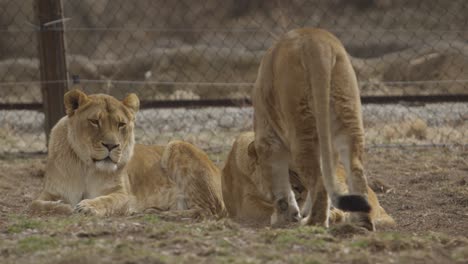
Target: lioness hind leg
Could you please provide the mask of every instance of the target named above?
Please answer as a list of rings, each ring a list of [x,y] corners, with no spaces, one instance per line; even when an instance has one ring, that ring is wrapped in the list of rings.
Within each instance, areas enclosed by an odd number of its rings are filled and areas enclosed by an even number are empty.
[[[306,225],[316,225],[325,227],[329,227],[329,211],[330,205],[327,192],[320,177],[316,184],[315,188],[311,188],[308,194],[310,201],[313,201],[309,204],[311,205],[305,204],[305,206],[311,206],[308,210],[309,213],[305,217],[301,222],[301,224]],[[304,208],[304,212],[307,210]]]
[[[330,206],[327,192],[324,185],[321,173],[319,159],[319,154],[315,144],[310,141],[303,141],[295,144],[293,156],[294,156],[294,161],[298,168],[299,174],[302,177],[308,191],[306,202],[302,209],[303,214],[305,217],[300,223],[304,225],[316,225],[328,227],[329,223],[329,208]]]
[[[332,94],[333,102],[332,112],[337,115],[335,126],[339,132],[334,137],[334,144],[339,153],[340,159],[345,169],[349,192],[352,194],[362,195],[368,202],[367,181],[363,171],[362,158],[364,151],[364,131],[362,119],[362,114],[358,83],[357,82],[356,75],[347,56],[343,55],[340,63],[337,62],[333,70],[332,88],[333,86]],[[374,226],[369,213],[364,211],[359,213],[351,213],[351,219],[355,219],[368,229],[373,230]]]
[[[348,189],[350,193],[363,195],[368,200],[368,189],[367,180],[364,174],[362,162],[363,149],[363,141],[362,134],[359,135],[343,136],[338,137],[338,147],[340,154],[340,159],[344,167],[347,177]],[[376,230],[370,213],[360,212],[351,213],[351,221],[369,230]]]
[[[271,193],[270,195],[274,204],[274,209],[270,220],[272,226],[276,226],[283,225],[291,221],[299,222],[300,218],[299,209],[289,181],[289,156],[287,151],[279,141],[275,139],[264,140],[260,138],[255,140],[255,147],[258,157],[259,166],[262,176],[266,182],[271,182]],[[271,142],[278,142],[274,146]]]

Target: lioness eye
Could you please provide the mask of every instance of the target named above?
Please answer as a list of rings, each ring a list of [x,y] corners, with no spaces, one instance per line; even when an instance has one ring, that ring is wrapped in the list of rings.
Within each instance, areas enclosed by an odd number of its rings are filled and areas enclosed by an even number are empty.
[[[120,122],[118,125],[119,128],[122,128],[126,126],[126,123]]]
[[[92,119],[88,119],[88,120],[91,124],[92,125],[98,127],[99,125],[99,120]]]

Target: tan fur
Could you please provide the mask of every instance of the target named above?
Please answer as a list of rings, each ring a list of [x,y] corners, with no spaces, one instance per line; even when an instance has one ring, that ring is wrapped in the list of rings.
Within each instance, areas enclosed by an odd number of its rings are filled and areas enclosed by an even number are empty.
[[[87,95],[75,89],[64,95],[67,116],[59,121],[52,130],[50,138],[48,159],[45,176],[45,186],[38,198],[31,205],[31,211],[68,214],[74,212],[103,216],[120,214],[121,215],[142,211],[149,208],[155,208],[162,211],[173,210],[196,210],[206,215],[223,216],[225,212],[221,191],[219,170],[208,158],[206,154],[189,143],[178,141],[172,141],[166,147],[156,146],[134,145],[134,127],[135,115],[139,108],[139,101],[136,95],[130,94],[121,102],[108,95]]]
[[[327,31],[311,28],[292,30],[284,36],[268,50],[261,62],[253,94],[255,142],[261,174],[271,182],[270,191],[264,195],[275,204],[271,220],[273,225],[300,219],[299,210],[291,191],[288,174],[288,167],[290,163],[304,179],[306,187],[309,191],[310,207],[304,212],[311,213],[303,220],[303,224],[315,224],[328,226],[329,198],[335,207],[341,206],[351,197],[352,202],[347,202],[348,208],[361,203],[360,209],[354,209],[362,212],[352,214],[357,221],[370,230],[374,229],[370,216],[366,211],[369,207],[367,201],[367,182],[363,172],[362,159],[364,144],[364,137],[359,90],[355,74],[347,54],[339,40]],[[335,168],[338,157],[345,168],[350,192],[361,196],[347,196],[340,190]]]
[[[256,169],[258,165],[258,161],[256,152],[254,148],[254,132],[246,132],[238,136],[229,154],[222,172],[222,186],[224,202],[229,216],[237,220],[251,224],[262,225],[266,225],[270,221],[270,217],[273,212],[273,205],[272,201],[268,199],[267,194],[271,185],[265,178],[264,180]],[[369,202],[372,208],[370,215],[377,228],[385,226],[391,226],[395,224],[394,220],[380,205],[376,195],[373,190],[368,187],[369,198]],[[295,173],[292,169],[289,174],[297,202],[300,208],[304,208],[304,204],[307,197],[307,190],[300,176]],[[330,212],[330,222],[335,223],[342,222],[349,218],[349,214],[334,208]],[[339,186],[344,192],[347,191],[346,176],[343,166],[339,165],[336,172]]]

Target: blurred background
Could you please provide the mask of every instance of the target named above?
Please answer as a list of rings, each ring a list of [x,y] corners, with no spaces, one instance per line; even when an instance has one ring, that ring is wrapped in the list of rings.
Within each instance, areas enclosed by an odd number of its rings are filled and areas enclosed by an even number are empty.
[[[129,92],[136,92],[144,103],[137,117],[136,142],[166,144],[171,138],[188,140],[212,154],[222,154],[228,151],[234,138],[239,132],[252,130],[252,109],[249,103],[250,93],[262,55],[281,35],[292,29],[307,26],[320,27],[331,31],[341,39],[350,55],[357,74],[361,90],[367,147],[404,147],[468,145],[468,1],[462,0],[257,0],[86,0],[79,1],[64,0],[0,0],[0,155],[46,152],[47,115],[55,107],[63,108],[60,102],[64,89],[79,87],[88,93],[105,92],[122,99]],[[67,64],[60,67],[69,75],[59,79],[46,80],[41,72],[50,53],[62,55]],[[50,33],[63,35],[65,50],[58,50],[55,45],[40,45],[40,38],[48,38]],[[59,6],[62,10],[38,8],[38,2]],[[54,10],[53,15],[59,18],[45,21],[44,13],[48,10]]]

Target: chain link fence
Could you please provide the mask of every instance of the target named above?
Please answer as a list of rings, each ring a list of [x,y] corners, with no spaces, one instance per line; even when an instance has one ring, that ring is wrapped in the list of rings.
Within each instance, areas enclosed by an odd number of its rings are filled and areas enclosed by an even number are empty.
[[[465,100],[458,102],[439,100],[435,104],[412,100],[408,103],[373,103],[364,105],[363,112],[368,146],[411,145],[468,144],[468,15],[468,2],[463,0],[442,1],[430,0],[228,0],[195,1],[191,0],[136,0],[132,1],[116,0],[82,1],[62,0],[69,76],[87,93],[105,92],[122,99],[126,93],[135,92],[148,104],[137,116],[137,142],[163,144],[174,138],[189,140],[211,153],[226,153],[238,132],[252,130],[252,108],[247,105],[218,103],[216,107],[190,107],[192,101],[225,102],[249,98],[260,60],[265,50],[284,33],[297,27],[308,26],[322,27],[334,33],[341,39],[351,56],[359,80],[362,97],[429,96],[437,97],[455,95]],[[37,49],[37,37],[40,30],[34,10],[35,0],[0,0],[0,30],[3,36],[0,42],[0,153],[47,151],[43,129],[44,115],[39,111],[42,100]]]
[[[0,42],[0,106],[0,153],[5,153],[34,150],[32,151],[45,151],[45,136],[43,132],[43,116],[34,111],[20,110],[24,104],[35,104],[39,105],[42,101],[40,86],[40,80],[37,43],[37,33],[35,27],[34,0],[16,1],[10,1],[0,0],[0,31],[2,36]]]

